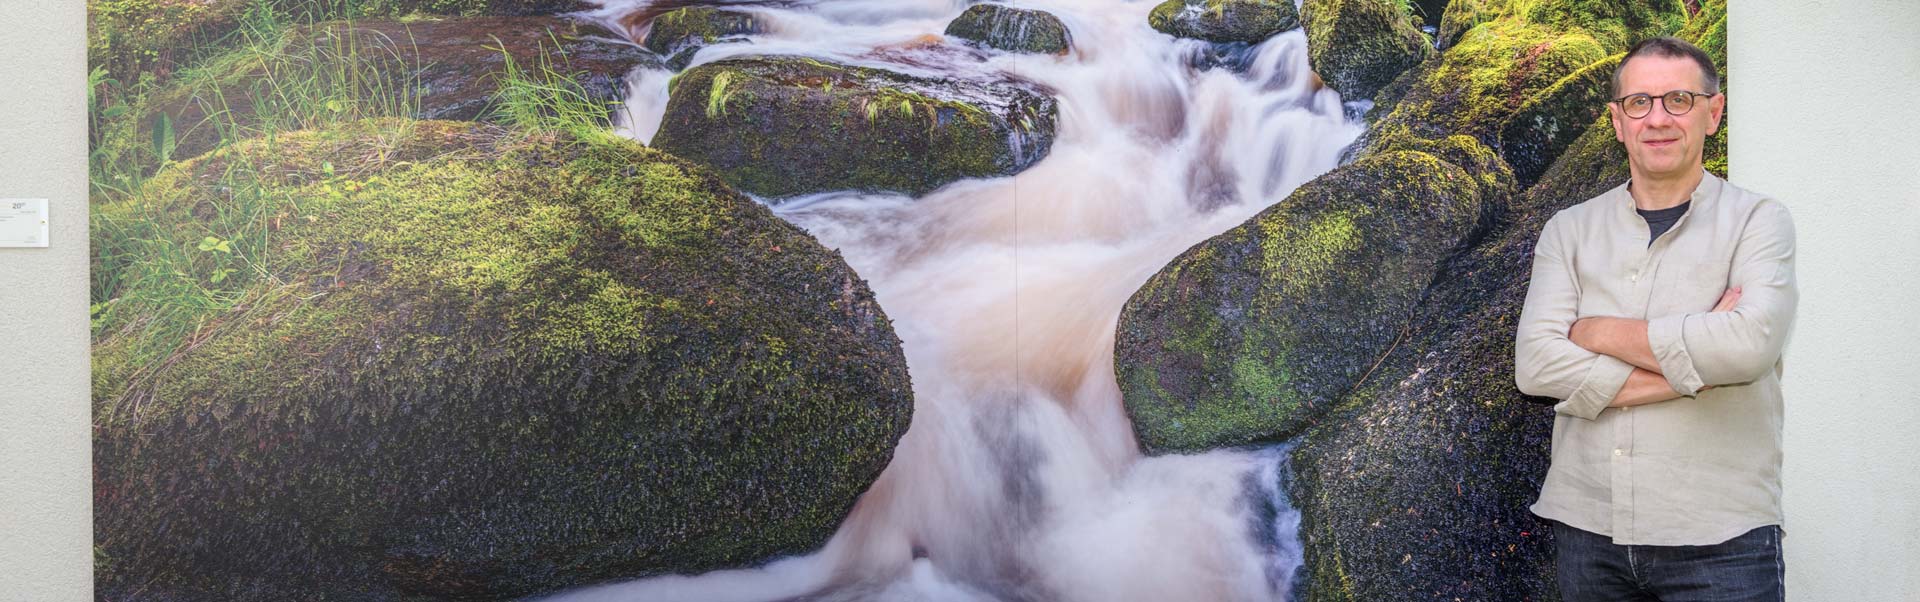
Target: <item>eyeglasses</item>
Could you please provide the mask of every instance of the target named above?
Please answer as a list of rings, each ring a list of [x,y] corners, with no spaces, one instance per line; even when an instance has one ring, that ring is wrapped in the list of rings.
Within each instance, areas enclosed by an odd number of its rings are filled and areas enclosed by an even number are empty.
[[[1644,93],[1640,93],[1624,96],[1610,101],[1620,105],[1627,117],[1636,119],[1645,117],[1650,113],[1655,98],[1660,99],[1665,111],[1671,115],[1678,116],[1688,113],[1693,106],[1696,98],[1714,96],[1718,93],[1702,93],[1683,90],[1673,90],[1657,97]]]

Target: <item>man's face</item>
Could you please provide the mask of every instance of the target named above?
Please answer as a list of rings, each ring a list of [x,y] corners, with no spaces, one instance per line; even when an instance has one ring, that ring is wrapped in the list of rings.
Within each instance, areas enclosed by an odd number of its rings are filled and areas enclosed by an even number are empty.
[[[1725,108],[1725,95],[1694,98],[1691,110],[1679,116],[1671,115],[1658,97],[1675,90],[1705,93],[1704,74],[1698,64],[1689,58],[1643,55],[1632,58],[1620,74],[1620,96],[1643,93],[1656,97],[1649,113],[1641,118],[1629,118],[1619,103],[1609,103],[1609,110],[1616,137],[1626,147],[1635,176],[1677,176],[1701,169],[1704,139],[1717,131]]]

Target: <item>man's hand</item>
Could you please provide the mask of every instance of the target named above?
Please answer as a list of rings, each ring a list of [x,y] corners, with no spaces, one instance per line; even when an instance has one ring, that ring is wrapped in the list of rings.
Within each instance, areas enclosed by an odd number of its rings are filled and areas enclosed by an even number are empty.
[[[1710,311],[1717,312],[1723,312],[1730,311],[1736,307],[1741,294],[1741,287],[1736,286],[1725,291],[1716,306]]]

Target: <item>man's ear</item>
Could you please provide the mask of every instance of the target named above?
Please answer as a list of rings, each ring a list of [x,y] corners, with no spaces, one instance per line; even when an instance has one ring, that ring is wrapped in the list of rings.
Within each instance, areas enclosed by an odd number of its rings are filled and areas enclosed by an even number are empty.
[[[1711,110],[1710,117],[1711,121],[1706,131],[1706,135],[1711,136],[1717,133],[1722,124],[1723,120],[1727,97],[1725,93],[1715,95],[1711,98],[1709,106]]]
[[[1608,103],[1607,108],[1612,128],[1615,134],[1616,140],[1624,144],[1626,143],[1622,121],[1622,117],[1617,103]]]

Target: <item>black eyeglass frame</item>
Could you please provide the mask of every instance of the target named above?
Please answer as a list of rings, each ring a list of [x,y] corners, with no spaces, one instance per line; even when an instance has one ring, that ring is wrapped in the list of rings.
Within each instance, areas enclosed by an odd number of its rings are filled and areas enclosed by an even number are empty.
[[[1610,100],[1610,104],[1615,104],[1619,106],[1623,114],[1632,119],[1640,119],[1651,115],[1653,100],[1658,99],[1662,109],[1673,116],[1681,116],[1690,112],[1698,97],[1710,98],[1721,93],[1705,93],[1686,90],[1672,90],[1660,95],[1654,95],[1643,93],[1630,94]],[[1646,112],[1640,115],[1633,115],[1623,101],[1636,97],[1647,97],[1649,101]],[[1679,112],[1674,112],[1671,104],[1666,98],[1677,94],[1687,94],[1687,109]]]

